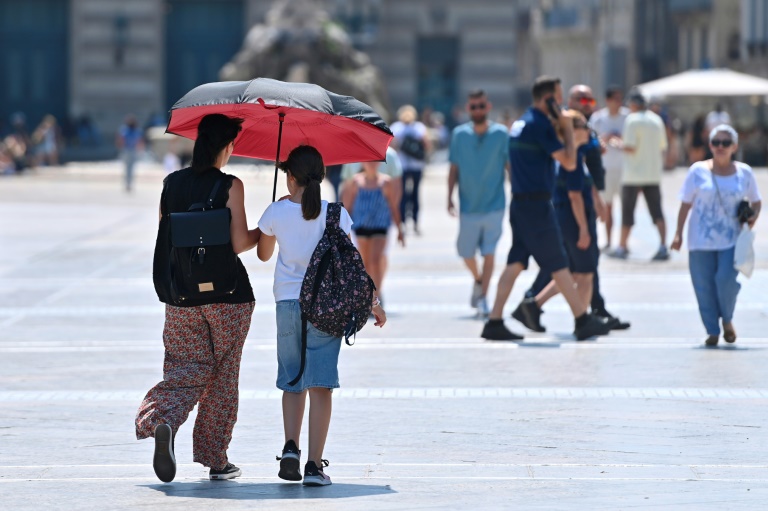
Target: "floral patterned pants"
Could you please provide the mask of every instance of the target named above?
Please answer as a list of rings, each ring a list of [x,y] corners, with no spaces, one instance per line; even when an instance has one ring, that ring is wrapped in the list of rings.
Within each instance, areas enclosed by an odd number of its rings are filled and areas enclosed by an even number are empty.
[[[166,316],[163,337],[165,352],[163,380],[149,391],[140,406],[135,421],[137,438],[142,439],[153,436],[155,427],[163,423],[170,425],[175,435],[197,403],[198,411],[193,432],[193,460],[207,467],[222,468],[228,463],[227,451],[237,417],[239,394],[238,389],[240,364],[243,347],[250,325],[255,302],[237,304],[214,304],[185,308],[166,305]]]

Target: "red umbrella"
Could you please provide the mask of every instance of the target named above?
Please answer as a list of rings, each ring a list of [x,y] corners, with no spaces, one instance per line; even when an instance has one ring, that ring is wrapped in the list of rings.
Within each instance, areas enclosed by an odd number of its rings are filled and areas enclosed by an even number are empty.
[[[277,163],[285,160],[292,149],[303,144],[313,145],[320,152],[326,165],[370,161],[385,161],[387,148],[393,136],[383,119],[369,106],[352,97],[339,95],[312,84],[283,82],[271,79],[259,78],[249,81],[218,82],[201,85],[190,91],[172,107],[167,132],[195,140],[197,133],[197,126],[205,115],[216,113],[244,119],[243,130],[236,140],[233,154],[266,160],[274,158],[276,162],[273,201],[276,193]]]

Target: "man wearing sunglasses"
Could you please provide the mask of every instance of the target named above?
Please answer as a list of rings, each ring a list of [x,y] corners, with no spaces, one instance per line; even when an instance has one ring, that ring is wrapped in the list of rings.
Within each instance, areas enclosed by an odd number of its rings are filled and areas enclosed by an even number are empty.
[[[457,251],[472,275],[474,281],[470,304],[477,309],[478,316],[485,318],[490,313],[486,297],[494,265],[495,250],[502,233],[505,204],[504,181],[505,171],[509,166],[507,129],[504,125],[489,121],[488,116],[492,105],[483,89],[476,89],[469,93],[466,107],[471,121],[455,127],[452,134],[449,157],[448,200],[447,208],[450,215],[457,216],[452,196],[454,189],[458,184],[459,206],[459,232],[457,240]],[[478,250],[482,259],[482,271],[478,267],[476,257]]]

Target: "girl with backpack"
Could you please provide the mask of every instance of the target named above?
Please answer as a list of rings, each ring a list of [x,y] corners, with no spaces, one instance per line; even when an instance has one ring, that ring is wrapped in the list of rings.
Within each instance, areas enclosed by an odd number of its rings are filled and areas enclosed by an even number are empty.
[[[302,318],[299,299],[303,282],[312,255],[325,230],[329,203],[321,199],[320,185],[325,175],[322,157],[315,147],[304,145],[292,150],[287,160],[279,166],[285,171],[289,195],[269,206],[258,223],[262,233],[257,252],[259,259],[266,262],[271,258],[276,243],[279,247],[273,288],[276,304],[278,370],[277,387],[283,391],[282,403],[285,439],[278,476],[289,481],[301,481],[299,441],[307,394],[310,400],[308,445],[309,455],[304,469],[303,484],[309,486],[331,485],[331,478],[322,470],[329,464],[322,457],[330,422],[332,405],[331,396],[332,388],[339,388],[338,361],[341,339],[307,324],[306,357],[303,373],[294,386],[289,383],[300,372],[302,353]],[[374,294],[373,310],[375,325],[381,327],[386,321],[386,314]],[[352,221],[347,211],[341,208],[339,225],[347,235],[351,231]]]
[[[176,473],[174,437],[196,404],[198,411],[193,432],[193,460],[210,468],[210,480],[230,479],[241,475],[240,469],[228,461],[227,451],[237,417],[239,372],[243,346],[249,330],[255,302],[247,272],[237,255],[256,246],[261,235],[258,229],[248,230],[244,202],[244,190],[242,181],[221,171],[230,158],[243,120],[212,113],[200,121],[191,167],[174,172],[165,178],[160,204],[160,220],[153,264],[153,279],[159,299],[166,304],[163,338],[165,353],[163,380],[149,391],[140,406],[135,421],[137,439],[155,437],[153,468],[162,482],[172,482]],[[173,245],[171,233],[171,215],[188,211],[207,200],[209,210],[229,209],[230,244],[226,246],[228,267],[216,266],[199,296],[177,302],[174,293],[176,279],[182,272],[174,271]],[[234,289],[215,289],[214,283],[225,272],[236,276]]]
[[[395,187],[390,177],[379,172],[380,162],[363,162],[362,171],[355,175],[346,185],[343,192],[344,207],[349,211],[353,220],[358,247],[366,269],[371,276],[377,289],[381,292],[385,269],[385,253],[389,228],[392,223],[397,227],[399,244],[405,247],[404,228],[400,221],[400,214],[398,201],[399,189]]]

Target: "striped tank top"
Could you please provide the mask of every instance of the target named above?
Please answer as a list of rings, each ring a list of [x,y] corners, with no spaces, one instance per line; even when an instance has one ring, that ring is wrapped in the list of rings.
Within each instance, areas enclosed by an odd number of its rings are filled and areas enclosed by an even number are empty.
[[[352,210],[352,219],[354,223],[354,228],[381,229],[385,229],[389,227],[391,223],[391,215],[389,206],[381,188],[368,189],[359,187],[357,194]]]

